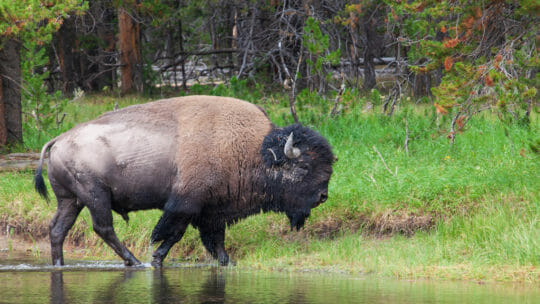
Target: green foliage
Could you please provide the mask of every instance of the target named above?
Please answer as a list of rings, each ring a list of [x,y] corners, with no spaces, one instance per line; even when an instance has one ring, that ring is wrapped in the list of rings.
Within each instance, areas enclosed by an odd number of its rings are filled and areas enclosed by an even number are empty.
[[[424,74],[443,69],[444,73],[440,85],[431,89],[441,114],[453,107],[459,108],[461,114],[470,116],[482,109],[492,106],[498,107],[501,111],[501,117],[511,116],[512,120],[529,122],[529,117],[540,83],[534,75],[540,66],[537,51],[538,16],[534,14],[540,6],[532,1],[488,1],[484,2],[458,1],[447,2],[419,1],[385,1],[390,8],[387,20],[401,30],[400,43],[410,48],[408,54],[412,64],[409,69],[418,74]]]
[[[303,42],[310,54],[316,58],[315,61],[307,59],[308,64],[313,68],[315,72],[321,72],[323,64],[338,64],[340,57],[340,50],[338,49],[332,52],[325,54],[329,47],[329,38],[328,34],[323,34],[317,21],[312,17],[308,17],[305,23],[304,28]]]
[[[237,79],[236,77],[232,77],[229,84],[220,84],[213,87],[197,84],[190,87],[189,91],[190,95],[205,95],[224,96],[233,97],[257,103],[261,99],[262,95],[262,86],[259,84],[249,84],[247,79]]]
[[[0,38],[10,37],[14,37],[31,32],[34,36],[39,44],[45,43],[52,38],[52,33],[56,32],[60,27],[63,21],[62,17],[65,17],[69,12],[82,13],[88,8],[87,3],[82,0],[53,0],[45,2],[38,0],[19,0],[15,1],[3,0],[0,3],[0,34]]]
[[[382,101],[380,92],[376,89],[372,89],[370,93],[370,97],[372,102],[377,105],[383,104],[382,103]]]
[[[22,106],[24,115],[23,126],[26,134],[32,133],[37,135],[38,142],[40,142],[42,133],[53,129],[59,129],[64,117],[63,110],[67,103],[67,99],[61,98],[59,92],[49,94],[45,85],[50,73],[47,69],[48,59],[44,45],[51,41],[53,33],[59,29],[65,17],[69,14],[79,14],[88,8],[87,3],[80,0],[62,0],[45,2],[36,0],[22,0],[18,1],[0,1],[0,40],[15,37],[22,42],[23,46],[21,53],[22,92]],[[37,139],[32,138],[24,138],[31,143]],[[29,129],[34,129],[38,132],[30,132]]]
[[[338,64],[341,57],[341,53],[339,49],[333,51],[329,51],[330,47],[329,37],[328,34],[323,34],[317,20],[310,16],[305,22],[303,36],[303,43],[309,53],[310,57],[306,59],[308,66],[310,66],[314,73],[318,74],[322,74],[323,70],[323,65],[330,64]],[[323,76],[328,79],[329,79],[332,73],[328,72]]]
[[[153,54],[150,50],[152,46],[142,48],[144,64],[142,66],[142,78],[144,83],[143,85],[145,94],[150,95],[156,94],[159,89],[155,86],[160,83],[160,76],[159,72],[153,69],[153,63],[149,54]]]
[[[58,131],[63,123],[65,115],[64,110],[69,99],[62,98],[60,90],[52,94],[48,93],[45,80],[49,77],[50,73],[46,68],[48,61],[46,54],[46,49],[38,46],[35,40],[27,39],[23,45],[23,50],[21,56],[22,68],[21,66],[23,86],[22,96],[22,107],[24,115],[23,126],[25,130],[25,134],[30,134],[37,135],[37,139],[25,137],[25,141],[32,142],[32,141],[43,142],[41,139],[43,133],[47,133],[54,129]],[[34,128],[35,132],[29,131]]]
[[[382,116],[375,111],[364,112],[361,106],[364,101],[352,90],[343,92],[343,103],[348,105],[342,115],[332,119],[325,119],[328,107],[324,98],[307,90],[298,95],[300,106],[314,117],[309,123],[329,140],[337,157],[331,182],[329,201],[313,210],[312,215],[301,232],[289,232],[287,220],[283,214],[266,214],[251,217],[228,228],[226,246],[241,267],[338,270],[356,273],[375,272],[382,275],[406,277],[433,277],[492,280],[538,280],[531,269],[538,266],[538,243],[539,181],[536,177],[540,167],[538,150],[539,134],[538,116],[534,116],[530,127],[526,128],[516,124],[504,126],[493,113],[478,116],[470,122],[470,129],[462,135],[458,145],[448,147],[446,135],[433,123],[430,108],[409,108],[398,111],[391,117]],[[45,232],[55,209],[55,204],[46,205],[33,190],[31,171],[19,173],[0,173],[0,212],[12,223],[26,223],[25,229],[34,235]],[[227,85],[209,86],[196,85],[190,88],[192,94],[209,94],[248,98],[265,108],[273,121],[279,125],[290,124],[286,96],[274,95],[262,97],[260,90],[243,81],[237,80]],[[148,243],[151,231],[160,215],[160,211],[142,211],[131,214],[129,226],[115,213],[114,222],[116,232],[139,257],[150,259]],[[420,232],[409,238],[397,235],[382,240],[365,236],[370,234],[370,224],[385,215],[430,215],[436,223],[430,232]],[[148,100],[97,95],[67,105],[66,127],[95,118],[103,112],[111,110],[115,101],[122,107]],[[118,259],[91,229],[91,218],[85,209],[69,235],[78,238],[85,248],[94,248],[87,255]],[[196,230],[190,228],[180,243],[173,248],[169,258],[211,261],[201,244]],[[404,150],[406,120],[409,128],[409,153]],[[320,237],[325,228],[334,233],[332,237]]]

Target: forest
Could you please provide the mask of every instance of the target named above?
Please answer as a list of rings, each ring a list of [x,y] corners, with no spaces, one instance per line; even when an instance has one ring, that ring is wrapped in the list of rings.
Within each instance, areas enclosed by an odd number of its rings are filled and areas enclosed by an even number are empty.
[[[312,127],[327,137],[338,157],[327,203],[317,208],[305,229],[294,236],[286,233],[286,221],[277,215],[258,216],[235,225],[227,237],[227,249],[244,265],[254,268],[333,268],[355,272],[371,272],[400,277],[437,277],[481,280],[540,281],[540,179],[540,127],[538,95],[540,84],[539,30],[540,4],[535,0],[438,1],[422,0],[291,0],[124,0],[0,0],[0,156],[7,159],[9,153],[38,152],[46,142],[80,123],[124,106],[170,97],[199,94],[237,97],[262,106],[277,125],[298,122]],[[0,171],[0,223],[5,231],[35,240],[44,238],[56,204],[47,205],[32,191],[32,169]],[[119,235],[135,253],[146,254],[151,229],[159,214],[136,215],[128,226],[115,220]],[[84,213],[69,236],[74,248],[93,246],[102,242],[92,234],[90,217]],[[181,258],[208,259],[194,232],[190,230],[172,254]],[[73,249],[73,255],[88,256],[88,252]],[[105,248],[99,251],[104,257],[112,257]]]
[[[234,78],[288,92],[292,117],[298,121],[295,105],[296,98],[305,90],[326,96],[335,103],[332,115],[343,110],[342,96],[377,90],[384,92],[381,111],[390,116],[400,102],[431,104],[441,113],[451,112],[450,137],[475,114],[491,107],[499,107],[501,118],[528,124],[537,94],[539,59],[537,53],[539,4],[535,1],[355,1],[157,1],[59,1],[26,0],[22,1],[3,1],[0,5],[1,69],[0,146],[23,141],[23,124],[41,133],[60,127],[63,121],[65,104],[69,99],[82,94],[110,92],[146,94],[159,94],[166,88],[185,91],[193,83],[224,81]]]

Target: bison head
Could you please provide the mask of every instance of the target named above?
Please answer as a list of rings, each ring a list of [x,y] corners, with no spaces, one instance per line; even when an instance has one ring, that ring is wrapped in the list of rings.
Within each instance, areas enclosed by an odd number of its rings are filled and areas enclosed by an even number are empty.
[[[331,148],[326,139],[314,131],[299,124],[295,124],[284,128],[274,128],[265,138],[261,148],[261,152],[266,169],[270,194],[273,199],[268,209],[281,212],[285,212],[289,219],[292,228],[300,229],[310,214],[311,209],[326,201],[328,194],[328,185],[332,172],[332,164],[334,160]]]

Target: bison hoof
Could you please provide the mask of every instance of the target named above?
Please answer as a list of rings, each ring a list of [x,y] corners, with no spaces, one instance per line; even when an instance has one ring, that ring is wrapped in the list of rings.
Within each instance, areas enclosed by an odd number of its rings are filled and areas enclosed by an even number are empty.
[[[161,268],[162,266],[162,259],[156,258],[154,258],[151,263],[152,266],[157,268]]]
[[[53,266],[64,266],[64,263],[62,259],[59,259],[55,261],[53,259]]]
[[[134,266],[132,267],[142,266],[142,263],[136,259],[132,260],[125,260],[124,263],[125,266]]]
[[[224,267],[227,266],[236,266],[236,262],[231,260],[229,260],[225,263],[219,262],[219,265]]]
[[[225,256],[222,256],[218,258],[218,261],[220,266],[227,266],[229,263],[229,258],[226,254]]]

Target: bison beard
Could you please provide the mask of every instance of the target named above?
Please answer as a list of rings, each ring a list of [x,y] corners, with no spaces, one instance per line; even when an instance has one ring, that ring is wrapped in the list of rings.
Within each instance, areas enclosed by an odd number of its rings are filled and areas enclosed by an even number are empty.
[[[291,230],[292,231],[295,227],[297,231],[303,227],[305,223],[305,220],[309,217],[310,213],[294,212],[292,213],[287,213],[287,216],[290,222]]]
[[[95,120],[80,125],[52,140],[43,147],[34,179],[36,190],[46,199],[47,193],[41,173],[45,153],[50,148],[48,176],[58,201],[58,209],[50,224],[51,252],[53,264],[64,265],[62,243],[83,207],[89,208],[95,231],[124,261],[127,266],[141,264],[116,236],[113,227],[112,211],[119,213],[127,220],[127,212],[150,209],[162,209],[163,213],[151,235],[151,243],[162,242],[153,254],[152,266],[161,266],[171,247],[181,239],[188,225],[192,225],[199,230],[202,243],[211,255],[223,266],[230,262],[224,244],[226,226],[250,215],[271,211],[286,213],[292,228],[301,229],[310,214],[310,210],[326,200],[334,157],[327,141],[316,132],[297,124],[281,128],[274,126],[261,109],[249,103],[231,98],[204,96],[189,96],[158,101],[126,108],[105,114]]]

